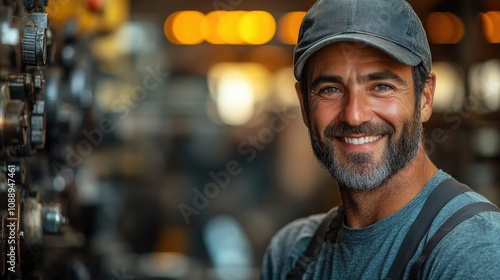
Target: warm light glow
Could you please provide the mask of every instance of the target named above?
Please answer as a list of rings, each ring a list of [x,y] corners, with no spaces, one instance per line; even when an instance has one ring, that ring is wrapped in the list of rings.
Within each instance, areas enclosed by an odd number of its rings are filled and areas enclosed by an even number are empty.
[[[240,35],[238,31],[238,24],[240,20],[247,12],[241,11],[232,11],[230,12],[226,12],[220,19],[216,27],[215,27],[219,36],[225,44],[243,44],[244,42]]]
[[[130,12],[130,0],[107,0],[101,3],[92,5],[90,1],[83,1],[56,0],[52,1],[48,1],[48,5],[45,9],[48,15],[51,28],[62,32],[68,22],[77,19],[78,31],[79,35],[85,35],[99,33],[109,33],[118,29],[122,26],[129,20]],[[93,8],[99,8],[99,11],[94,10]]]
[[[185,44],[192,45],[201,43],[204,39],[202,32],[202,27],[205,15],[200,12],[196,11],[182,11],[171,14],[165,21],[164,28],[165,34],[170,41],[177,44]]]
[[[436,75],[437,82],[433,102],[433,109],[437,112],[445,112],[459,109],[463,102],[465,95],[462,73],[455,65],[447,62],[434,62],[432,65],[432,70]]]
[[[484,13],[480,13],[481,21],[482,19],[483,32],[486,39],[489,43],[500,43],[500,11],[491,11]]]
[[[459,42],[462,38],[464,34],[464,26],[462,21],[454,14],[446,12],[434,12],[429,15],[427,22],[427,33],[431,42],[437,44],[455,44]]]
[[[269,12],[263,11],[221,11],[212,11],[206,15],[198,11],[179,11],[172,14],[164,21],[164,33],[168,40],[176,44],[198,44],[205,41],[211,44],[226,44],[235,45],[250,44],[259,45],[268,43],[274,37],[276,30],[276,22],[273,16]]]
[[[175,37],[173,33],[172,26],[173,21],[175,18],[180,12],[176,12],[171,14],[166,18],[163,28],[164,29],[164,33],[167,39],[171,42],[176,44],[180,44],[180,43]]]
[[[301,23],[306,13],[302,11],[297,11],[295,12],[290,12],[282,16],[279,22],[278,34],[280,41],[286,44],[296,44],[298,40],[298,34]]]
[[[471,85],[471,92],[481,104],[486,111],[496,111],[500,109],[500,60],[492,59],[481,64],[472,66],[469,77],[469,81]]]
[[[254,99],[251,82],[243,76],[241,76],[236,73],[232,73],[219,82],[220,84],[218,89],[219,93],[216,102],[219,115],[224,123],[231,125],[242,125],[248,122],[252,118],[254,111]]]
[[[295,82],[296,82],[293,71],[293,67],[286,67],[278,71],[274,76],[274,88],[277,95],[278,99],[282,102],[287,106],[299,106],[299,100],[298,100],[295,88]]]
[[[246,43],[253,44],[264,44],[270,41],[273,37],[275,33],[276,29],[276,24],[275,20],[271,14],[265,11],[251,11],[245,13],[238,23],[238,31],[240,36]]]
[[[208,71],[207,80],[211,96],[215,102],[217,111],[220,118],[224,123],[231,125],[243,125],[250,121],[254,115],[256,103],[264,101],[268,96],[270,91],[270,73],[261,65],[253,63],[220,63],[215,65]]]
[[[204,36],[206,41],[211,44],[223,44],[225,43],[223,39],[221,38],[217,28],[222,19],[226,13],[229,13],[226,11],[215,11],[208,13],[205,17],[203,22],[202,23],[202,33]]]

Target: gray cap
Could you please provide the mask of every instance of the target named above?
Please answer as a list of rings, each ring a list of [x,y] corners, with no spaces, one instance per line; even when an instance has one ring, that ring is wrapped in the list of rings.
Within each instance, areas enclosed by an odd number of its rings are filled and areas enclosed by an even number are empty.
[[[415,66],[421,63],[429,73],[431,66],[431,54],[425,31],[418,17],[410,5],[404,0],[318,0],[304,17],[300,28],[298,41],[294,54],[294,76],[299,80],[306,61],[314,53],[323,47],[336,42],[345,41],[359,42],[377,48],[403,64],[411,66]]]

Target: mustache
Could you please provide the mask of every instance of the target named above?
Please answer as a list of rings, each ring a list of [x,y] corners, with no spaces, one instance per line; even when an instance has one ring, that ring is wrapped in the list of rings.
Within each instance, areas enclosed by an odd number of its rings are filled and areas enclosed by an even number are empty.
[[[390,125],[385,123],[385,124],[364,123],[358,126],[351,126],[345,123],[341,123],[337,125],[329,124],[324,132],[326,138],[334,138],[339,137],[350,134],[365,134],[372,135],[385,134],[392,135],[395,133],[394,128]]]

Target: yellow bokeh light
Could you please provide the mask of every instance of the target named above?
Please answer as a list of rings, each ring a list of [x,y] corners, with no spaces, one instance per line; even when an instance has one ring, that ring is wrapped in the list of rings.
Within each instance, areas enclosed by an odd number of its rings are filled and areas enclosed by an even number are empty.
[[[464,26],[462,21],[455,15],[451,13],[445,12],[434,12],[429,15],[427,22],[427,31],[429,38],[432,43],[439,44],[454,44],[459,42],[462,38],[464,34]]]
[[[202,23],[202,33],[206,41],[211,44],[223,44],[225,43],[223,39],[219,36],[218,29],[217,27],[227,12],[228,11],[215,11],[208,13],[205,17]]]
[[[79,14],[84,14],[85,10],[80,0],[75,3],[68,1],[60,1],[63,3],[58,3],[58,1],[48,1],[46,9],[50,22],[51,27],[57,26],[55,27],[62,29],[67,22],[71,19],[77,18]]]
[[[260,45],[265,44],[271,40],[274,36],[276,31],[276,22],[273,16],[269,12],[263,11],[216,11],[210,12],[206,15],[198,11],[179,11],[168,16],[164,23],[164,33],[168,40],[175,44],[187,44],[191,45],[198,44],[205,41],[211,44],[227,44],[234,45],[249,44]],[[301,14],[294,14],[294,19],[299,16]],[[301,24],[294,22],[295,26]],[[289,31],[290,35],[295,32]]]
[[[243,44],[244,42],[240,36],[238,32],[238,23],[242,17],[247,13],[243,11],[232,11],[230,12],[226,12],[220,19],[217,26],[217,32],[220,38],[227,44]]]
[[[498,11],[491,11],[484,13],[480,13],[481,18],[482,22],[483,30],[484,35],[489,43],[500,43],[500,12]]]
[[[273,37],[276,31],[276,22],[273,16],[269,13],[265,11],[251,11],[245,13],[241,18],[238,23],[238,31],[240,36],[244,42],[251,44],[264,44],[270,41]]]
[[[58,30],[63,30],[68,22],[77,19],[78,33],[82,35],[101,33],[107,33],[115,31],[125,24],[129,18],[130,12],[130,0],[115,0],[99,1],[103,3],[97,3],[101,6],[98,13],[92,9],[87,1],[53,0],[55,1],[48,1],[46,9],[49,19],[51,28]]]
[[[205,16],[203,13],[196,11],[181,11],[173,14],[168,17],[165,22],[164,27],[165,34],[170,41],[176,44],[186,44],[191,45],[200,44],[204,39],[202,32],[202,24],[204,20]]]
[[[278,36],[281,42],[288,44],[296,44],[298,40],[298,34],[301,23],[306,13],[302,11],[298,11],[292,12],[287,13],[281,17],[279,23]]]

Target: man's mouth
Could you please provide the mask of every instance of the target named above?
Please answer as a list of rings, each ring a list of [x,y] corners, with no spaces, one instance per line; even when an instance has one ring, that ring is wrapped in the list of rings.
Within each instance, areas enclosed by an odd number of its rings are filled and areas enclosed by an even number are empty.
[[[339,138],[341,139],[346,143],[350,144],[359,145],[376,141],[383,137],[381,136],[383,135],[377,135],[375,136],[354,137],[343,137]]]

